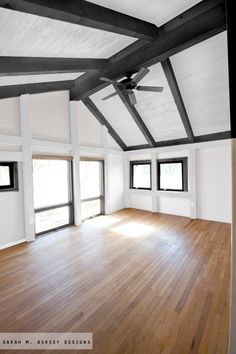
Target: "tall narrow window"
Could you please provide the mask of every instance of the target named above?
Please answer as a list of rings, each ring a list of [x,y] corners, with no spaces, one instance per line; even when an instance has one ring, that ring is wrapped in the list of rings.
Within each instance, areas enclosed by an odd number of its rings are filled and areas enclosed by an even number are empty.
[[[80,164],[80,170],[81,192],[81,208],[82,220],[90,218],[103,214],[104,210],[104,161],[100,160],[81,159]]]
[[[159,160],[157,162],[158,184],[158,190],[169,191],[188,191],[187,166],[187,158],[177,158],[173,159]]]
[[[73,224],[73,211],[72,186],[71,161],[64,159],[64,160],[48,158],[35,158],[33,162],[34,199],[36,236],[37,235]]]
[[[149,161],[131,161],[130,164],[130,188],[135,189],[139,189],[150,190],[151,188],[151,161],[147,160]]]
[[[0,162],[0,191],[14,191],[18,190],[18,178],[17,163],[15,162]]]

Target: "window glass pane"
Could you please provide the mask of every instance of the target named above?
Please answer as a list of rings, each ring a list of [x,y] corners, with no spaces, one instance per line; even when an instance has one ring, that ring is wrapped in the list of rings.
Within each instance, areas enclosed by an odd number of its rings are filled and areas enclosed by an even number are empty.
[[[33,170],[34,192],[34,203],[35,209],[50,206],[62,204],[69,202],[70,200],[69,185],[70,187],[69,174],[69,162],[65,160],[55,160],[33,159]]]
[[[162,163],[158,166],[160,166],[160,189],[164,189],[182,190],[183,188],[183,184],[182,177],[183,179],[182,172],[182,163],[178,162],[174,163]]]
[[[37,234],[43,232],[69,224],[69,207],[60,207],[62,208],[58,208],[46,211],[36,213],[35,216],[35,222],[36,232]]]
[[[10,184],[10,170],[9,166],[0,166],[0,186],[9,186]]]
[[[151,188],[150,181],[150,176],[151,168],[150,164],[145,164],[141,165],[133,165],[133,188]]]
[[[81,161],[80,164],[81,189],[81,200],[95,197],[99,197],[102,193],[102,175],[101,171],[102,167],[102,163],[98,161]]]
[[[81,203],[81,210],[82,220],[101,214],[101,203],[100,199],[98,199],[96,200],[84,202]]]

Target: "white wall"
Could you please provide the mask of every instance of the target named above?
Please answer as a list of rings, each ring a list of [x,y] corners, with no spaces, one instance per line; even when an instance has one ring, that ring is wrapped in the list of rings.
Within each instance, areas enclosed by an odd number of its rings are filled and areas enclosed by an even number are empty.
[[[70,143],[70,136],[69,113],[69,97],[67,91],[63,91],[59,92],[55,92],[32,95],[30,99],[30,108],[31,124],[32,138],[52,141],[66,143]]]
[[[82,145],[96,147],[103,147],[103,143],[102,128],[101,124],[96,120],[92,114],[88,109],[82,102],[78,102],[79,127],[79,134],[80,144]]]
[[[0,192],[0,247],[6,244],[14,244],[25,239],[24,230],[24,207],[23,203],[22,182],[22,163],[18,161],[19,190],[20,191],[4,192]]]
[[[125,194],[125,206],[139,209],[156,211],[169,214],[226,222],[231,222],[232,217],[231,212],[231,154],[230,141],[219,141],[209,143],[195,144],[149,150],[139,152],[129,152],[125,153],[127,157],[126,162],[126,175],[129,176],[129,161],[134,160],[150,160],[154,153],[155,159],[182,157],[188,157],[188,192],[174,192],[156,191],[156,185],[152,185],[153,191],[142,191],[129,189],[129,181],[126,177]]]
[[[124,208],[124,190],[123,167],[123,157],[122,155],[114,154],[109,154],[107,159],[108,167],[108,199],[109,197],[108,204],[108,212],[111,213]]]
[[[129,194],[129,200],[127,205],[126,206],[126,207],[135,208],[143,210],[152,211],[152,197],[151,192],[143,191],[130,191]]]
[[[19,185],[19,191],[5,192],[0,192],[0,250],[4,244],[12,244],[16,243],[20,240],[25,239],[24,230],[24,208],[22,190],[22,163],[17,160],[22,159],[20,145],[9,144],[9,139],[15,140],[19,140],[20,132],[20,105],[19,98],[8,99],[0,100],[0,161],[17,161],[18,165]]]
[[[20,134],[20,106],[19,97],[15,98],[3,99],[0,100],[0,134],[4,134],[8,135],[19,136]]]
[[[231,193],[232,195],[231,186],[231,149],[229,145],[224,145],[226,146],[215,147],[204,149],[197,149],[197,156],[196,168],[197,176],[197,214],[198,218],[226,222],[231,222],[232,218],[231,211]]]

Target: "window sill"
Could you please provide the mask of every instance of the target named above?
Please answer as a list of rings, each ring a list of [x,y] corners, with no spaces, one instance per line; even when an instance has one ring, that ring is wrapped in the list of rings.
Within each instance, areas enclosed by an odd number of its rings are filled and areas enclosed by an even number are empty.
[[[162,190],[157,190],[157,195],[169,196],[176,197],[181,197],[186,198],[184,197],[189,197],[191,193],[188,191],[178,191]]]

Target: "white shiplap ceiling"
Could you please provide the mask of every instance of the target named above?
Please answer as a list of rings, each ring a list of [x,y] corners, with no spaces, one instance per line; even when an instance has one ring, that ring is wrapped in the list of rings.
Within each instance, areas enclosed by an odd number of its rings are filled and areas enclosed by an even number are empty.
[[[62,81],[73,80],[81,76],[84,73],[78,72],[80,73],[74,73],[54,74],[49,74],[35,75],[15,76],[0,76],[0,86],[17,85],[31,83],[40,83],[47,82]]]
[[[0,56],[25,56],[48,57],[107,58],[111,56],[136,40],[137,39],[117,34],[73,24],[32,15],[0,8]]]
[[[201,1],[199,0],[144,0],[130,0],[126,1],[116,0],[89,0],[89,2],[95,3],[98,5],[106,7],[146,21],[154,24],[160,26],[195,5]]]
[[[144,92],[135,90],[135,94],[137,99],[137,103],[136,108],[155,139],[155,141],[161,141],[174,139],[185,138],[186,134],[184,127],[177,108],[161,65],[159,63],[148,68],[151,69],[149,73],[140,83],[140,85],[151,86],[163,86],[164,89],[162,93]]]
[[[171,60],[173,67],[180,89],[189,117],[193,130],[195,135],[200,135],[213,133],[230,130],[229,92],[228,68],[227,47],[227,34],[224,32],[215,36],[172,57]]]

